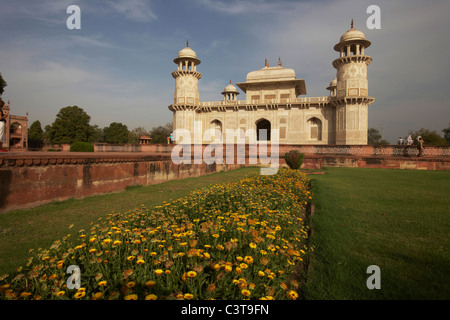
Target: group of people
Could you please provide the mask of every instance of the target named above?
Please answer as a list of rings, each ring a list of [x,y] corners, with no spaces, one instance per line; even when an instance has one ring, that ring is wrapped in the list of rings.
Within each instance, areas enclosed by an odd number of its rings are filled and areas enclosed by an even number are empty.
[[[424,143],[423,139],[420,135],[416,138],[417,142],[418,156],[419,157],[423,156],[424,147]],[[414,140],[413,140],[411,135],[410,135],[405,139],[404,139],[401,137],[399,137],[398,142],[399,145],[405,145],[409,146],[414,145]]]

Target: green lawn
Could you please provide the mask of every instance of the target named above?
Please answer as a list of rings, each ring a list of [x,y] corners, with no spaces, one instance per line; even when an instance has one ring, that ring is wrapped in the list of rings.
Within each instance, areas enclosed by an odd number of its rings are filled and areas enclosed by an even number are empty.
[[[314,231],[311,241],[315,251],[310,269],[306,291],[306,299],[450,299],[450,209],[450,171],[395,170],[391,169],[327,168],[324,175],[312,176],[315,210],[312,220]],[[376,265],[380,267],[381,275],[381,290],[369,290],[366,285],[366,281],[369,276],[366,272],[369,265]]]

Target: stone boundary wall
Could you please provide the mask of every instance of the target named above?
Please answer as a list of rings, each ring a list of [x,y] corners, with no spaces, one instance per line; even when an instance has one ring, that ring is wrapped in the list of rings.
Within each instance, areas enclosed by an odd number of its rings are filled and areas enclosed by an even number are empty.
[[[48,202],[65,200],[71,198],[79,198],[99,194],[122,191],[128,186],[139,185],[148,185],[176,179],[199,176],[216,172],[230,170],[242,167],[242,165],[224,164],[174,164],[168,156],[139,154],[72,153],[36,153],[7,154],[0,156],[0,212],[40,205]]]
[[[350,145],[346,146],[338,145],[297,145],[279,144],[279,153],[282,155],[292,149],[296,149],[305,154],[312,155],[343,155],[366,156],[382,156],[409,157],[418,155],[416,146],[396,145],[382,146],[360,145]],[[140,145],[126,144],[120,145],[98,144],[94,144],[95,152],[134,152],[157,153],[170,153],[176,144],[156,144]],[[441,157],[450,157],[450,146],[425,146],[424,156]],[[258,145],[250,144],[244,145],[247,156],[251,150],[256,150]],[[67,145],[62,151],[69,151],[69,146]],[[204,144],[200,146],[203,150],[208,146]],[[228,146],[223,144],[224,152]],[[190,146],[194,149],[194,144]],[[233,145],[235,149],[237,145]]]
[[[255,145],[228,146],[229,150],[233,150],[232,161],[226,159],[226,149],[222,150],[224,158],[223,163],[214,162],[210,164],[206,164],[202,156],[215,153],[208,152],[207,145],[191,146],[187,159],[189,163],[176,164],[171,157],[171,151],[174,145],[160,145],[161,149],[152,153],[136,152],[97,152],[91,153],[45,152],[5,153],[0,155],[0,212],[39,205],[53,201],[57,201],[73,198],[81,198],[92,195],[125,190],[126,186],[154,184],[170,180],[203,175],[220,171],[230,170],[249,165],[260,165],[264,157],[277,167],[285,166],[284,153],[295,148],[290,145],[280,146],[277,153],[266,152],[258,153],[261,149]],[[450,170],[450,159],[447,148],[427,149],[442,155],[438,156],[425,155],[419,158],[413,154],[400,154],[396,151],[405,149],[387,148],[382,149],[365,146],[346,147],[296,146],[305,155],[302,168],[307,169],[320,169],[324,167],[351,167],[434,170]]]

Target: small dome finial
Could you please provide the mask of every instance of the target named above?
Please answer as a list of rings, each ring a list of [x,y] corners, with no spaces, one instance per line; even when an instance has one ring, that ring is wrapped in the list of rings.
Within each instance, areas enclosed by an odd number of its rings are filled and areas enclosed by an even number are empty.
[[[278,66],[282,67],[280,66],[282,66],[282,62],[280,57],[279,56],[278,62]]]
[[[354,29],[354,23],[352,18],[351,23],[351,29]]]
[[[266,57],[265,62],[265,67],[267,67],[268,66],[267,59]]]
[[[186,47],[189,47],[189,40],[187,40],[187,42]]]

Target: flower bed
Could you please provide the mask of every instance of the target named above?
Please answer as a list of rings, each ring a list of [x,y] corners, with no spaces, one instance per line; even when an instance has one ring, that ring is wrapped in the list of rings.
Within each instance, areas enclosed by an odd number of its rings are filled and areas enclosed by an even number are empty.
[[[177,299],[297,299],[299,283],[294,269],[303,261],[308,250],[306,243],[309,228],[304,224],[306,203],[311,199],[306,175],[298,170],[282,169],[274,176],[252,175],[237,182],[221,184],[193,191],[190,196],[167,203],[150,210],[144,207],[123,213],[112,212],[102,219],[89,230],[80,230],[76,236],[69,235],[56,242],[47,250],[39,250],[17,274],[0,276],[0,299],[11,299]],[[80,272],[79,277],[66,272],[69,266],[76,266]],[[81,286],[73,288],[78,282]]]

